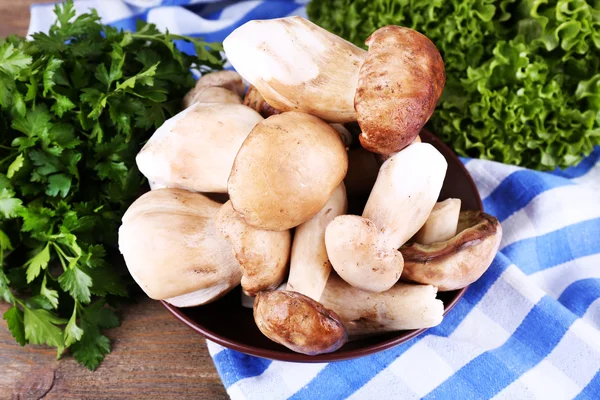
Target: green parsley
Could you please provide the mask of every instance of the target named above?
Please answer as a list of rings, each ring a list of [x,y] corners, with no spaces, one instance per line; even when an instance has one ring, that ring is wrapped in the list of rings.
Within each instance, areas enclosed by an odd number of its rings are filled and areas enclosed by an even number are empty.
[[[202,72],[222,68],[221,46],[182,36],[159,32],[154,25],[139,22],[136,32],[125,32],[101,24],[96,11],[76,17],[72,1],[55,7],[57,20],[47,33],[35,33],[31,41],[13,36],[0,40],[0,298],[13,305],[3,316],[18,344],[44,344],[56,347],[58,358],[68,347],[76,360],[94,370],[110,351],[110,341],[101,331],[120,325],[114,309],[118,298],[127,295],[123,264],[118,262],[116,245],[121,216],[132,201],[140,194],[144,179],[136,168],[135,155],[157,127],[180,110],[181,99],[194,84],[192,68]],[[175,43],[178,39],[195,44],[197,56],[191,56],[178,50]]]

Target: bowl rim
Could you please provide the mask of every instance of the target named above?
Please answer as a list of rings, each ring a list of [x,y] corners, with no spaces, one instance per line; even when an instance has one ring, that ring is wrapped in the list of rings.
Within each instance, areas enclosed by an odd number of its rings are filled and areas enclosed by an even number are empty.
[[[160,299],[161,304],[173,315],[190,328],[210,340],[222,346],[250,355],[272,360],[308,363],[314,363],[331,362],[348,360],[374,354],[406,342],[425,332],[431,328],[425,328],[413,330],[398,331],[398,335],[382,341],[378,343],[355,349],[346,350],[340,353],[336,352],[322,354],[314,356],[305,355],[300,353],[292,353],[262,348],[237,342],[214,332],[198,324],[178,308]],[[444,155],[454,159],[467,177],[467,183],[477,195],[478,209],[483,212],[483,204],[478,190],[472,177],[463,163],[453,151],[436,136],[423,128],[420,134],[424,142],[435,143],[446,150]],[[459,289],[452,300],[445,306],[443,315],[445,316],[451,311],[464,295],[469,286]]]

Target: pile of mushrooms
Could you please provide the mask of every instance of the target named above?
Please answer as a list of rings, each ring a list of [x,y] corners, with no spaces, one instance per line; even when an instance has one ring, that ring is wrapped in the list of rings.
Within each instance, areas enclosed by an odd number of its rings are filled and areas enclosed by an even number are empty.
[[[297,352],[313,355],[335,351],[349,340],[385,332],[432,327],[442,322],[444,306],[436,293],[463,288],[478,279],[488,268],[498,249],[502,232],[498,219],[478,211],[461,211],[460,199],[438,200],[446,174],[447,160],[430,144],[421,142],[418,135],[434,110],[445,83],[443,60],[434,45],[424,35],[403,27],[387,26],[375,31],[367,40],[367,52],[302,18],[287,18],[247,22],[224,40],[225,53],[237,72],[223,71],[203,75],[183,101],[184,110],[161,125],[136,157],[138,166],[153,188],[133,203],[124,216],[119,233],[119,245],[130,273],[148,296],[185,308],[213,302],[241,284],[243,305],[253,307],[255,323],[265,336]],[[367,199],[361,215],[349,214],[349,203],[360,197]],[[214,200],[214,194],[226,194],[229,200],[223,203]]]

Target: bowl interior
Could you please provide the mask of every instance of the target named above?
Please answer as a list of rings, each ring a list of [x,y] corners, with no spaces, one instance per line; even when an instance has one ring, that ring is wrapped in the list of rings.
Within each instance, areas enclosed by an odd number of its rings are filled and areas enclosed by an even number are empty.
[[[239,287],[214,303],[197,307],[187,308],[178,308],[162,301],[165,307],[179,319],[196,331],[213,341],[229,348],[260,357],[278,360],[300,362],[324,362],[344,360],[375,353],[407,341],[425,331],[425,329],[394,332],[347,343],[336,352],[314,356],[309,356],[293,352],[285,347],[275,343],[264,336],[255,325],[252,310],[241,306],[241,291]],[[461,198],[463,210],[482,210],[481,200],[475,185],[467,171],[453,152],[431,133],[423,131],[421,137],[423,142],[431,143],[443,154],[448,163],[448,169],[439,200],[450,198]],[[441,293],[437,296],[444,302],[446,314],[463,295],[466,289]]]

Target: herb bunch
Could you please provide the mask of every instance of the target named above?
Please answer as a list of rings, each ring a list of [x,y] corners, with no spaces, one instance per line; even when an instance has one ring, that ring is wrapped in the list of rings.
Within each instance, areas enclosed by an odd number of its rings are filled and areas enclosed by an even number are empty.
[[[139,22],[136,32],[124,32],[103,24],[95,11],[75,17],[73,2],[55,6],[56,21],[47,34],[37,32],[30,41],[14,36],[0,40],[0,298],[13,305],[4,315],[11,333],[20,344],[44,344],[56,347],[58,358],[68,347],[76,360],[94,370],[110,350],[110,341],[101,331],[120,324],[113,307],[119,297],[128,295],[120,264],[109,254],[116,253],[117,234],[121,216],[132,201],[140,194],[144,181],[135,164],[135,155],[154,130],[179,111],[182,97],[195,83],[190,69],[204,71],[222,68],[221,44],[210,44],[197,39],[159,32],[154,25]],[[197,54],[193,56],[180,52],[175,45],[176,40],[193,42]]]

